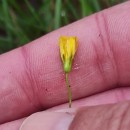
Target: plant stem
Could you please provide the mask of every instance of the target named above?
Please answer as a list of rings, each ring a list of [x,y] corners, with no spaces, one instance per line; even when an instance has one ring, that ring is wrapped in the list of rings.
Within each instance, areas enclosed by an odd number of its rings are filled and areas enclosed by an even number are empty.
[[[69,102],[69,108],[71,108],[72,100],[72,95],[69,82],[68,77],[68,73],[66,73],[66,83],[68,90]]]

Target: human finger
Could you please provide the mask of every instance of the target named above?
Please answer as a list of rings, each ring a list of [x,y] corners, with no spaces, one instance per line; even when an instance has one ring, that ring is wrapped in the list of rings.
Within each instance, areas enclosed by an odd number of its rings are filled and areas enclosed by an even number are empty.
[[[13,121],[3,124],[0,125],[0,130],[18,130],[22,124],[25,119],[25,118],[21,119],[18,120],[14,121]]]
[[[73,108],[77,108],[75,109],[85,106],[93,106],[107,104],[112,104],[121,102],[125,101],[130,100],[130,87],[123,87],[121,88],[117,88],[110,90],[106,91],[93,95],[92,95],[88,97],[83,98],[78,100],[73,101]],[[47,111],[55,111],[59,112],[67,108],[68,104],[69,103],[64,103],[66,104],[62,104],[51,108],[46,110]]]
[[[77,109],[82,107],[85,106],[94,106],[113,103],[114,105],[114,103],[118,103],[124,101],[130,100],[130,88],[128,87],[126,88],[119,88],[107,91],[108,92],[103,92],[92,96],[81,99],[74,101],[73,102],[73,108]],[[0,125],[0,130],[18,130],[22,124],[25,119],[18,119],[20,120],[13,121],[3,124]],[[68,103],[64,104],[54,107],[50,109],[46,110],[46,112],[66,112],[64,111],[68,112],[67,111],[66,107],[67,109],[68,104],[66,104]],[[69,109],[68,110],[69,112]]]
[[[117,130],[119,129],[124,130],[128,130],[130,126],[130,120],[129,116],[130,112],[130,102],[123,102],[121,103],[113,104],[101,105],[97,106],[83,107],[77,110],[73,109],[74,110],[69,109],[68,111],[60,112],[43,112],[34,114],[31,116],[26,120],[25,121],[21,127],[20,130],[30,130],[28,129],[35,130],[35,129],[42,130],[52,130],[53,127],[53,130],[84,130],[88,129],[93,130]]]
[[[5,54],[0,56],[0,99],[0,123],[20,118],[28,115],[34,112],[45,109],[64,103],[68,101],[67,94],[67,89],[65,85],[64,77],[64,73],[62,67],[59,54],[59,49],[57,43],[60,35],[74,35],[78,37],[79,43],[79,47],[75,59],[73,66],[72,72],[69,77],[71,85],[73,96],[73,100],[78,99],[107,90],[114,88],[118,86],[123,86],[130,85],[130,46],[129,42],[130,26],[130,14],[128,13],[130,10],[130,2],[126,2],[126,3],[119,5],[96,14],[67,26],[38,39],[27,45]]]

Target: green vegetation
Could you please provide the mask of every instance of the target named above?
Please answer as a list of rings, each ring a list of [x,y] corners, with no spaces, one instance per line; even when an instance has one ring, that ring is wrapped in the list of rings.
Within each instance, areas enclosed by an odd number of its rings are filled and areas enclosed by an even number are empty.
[[[3,53],[17,47],[27,43],[51,31],[60,27],[68,24],[81,18],[89,15],[93,13],[109,7],[122,2],[126,0],[1,0],[0,3],[0,53]]]

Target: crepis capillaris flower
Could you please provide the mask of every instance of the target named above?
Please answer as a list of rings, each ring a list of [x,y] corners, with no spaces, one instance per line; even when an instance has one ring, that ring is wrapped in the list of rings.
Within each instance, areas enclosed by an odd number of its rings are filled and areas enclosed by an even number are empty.
[[[66,84],[68,88],[69,102],[69,107],[71,107],[72,97],[72,95],[69,82],[68,79],[68,74],[71,70],[72,68],[72,64],[75,54],[77,50],[78,44],[77,37],[73,36],[67,36],[69,37],[65,36],[61,36],[59,39],[60,53],[63,64],[64,71],[66,74]]]
[[[64,68],[65,73],[69,73],[71,70],[72,66],[72,62],[78,46],[77,37],[71,36],[72,37],[61,36],[59,40],[60,48],[60,53]]]

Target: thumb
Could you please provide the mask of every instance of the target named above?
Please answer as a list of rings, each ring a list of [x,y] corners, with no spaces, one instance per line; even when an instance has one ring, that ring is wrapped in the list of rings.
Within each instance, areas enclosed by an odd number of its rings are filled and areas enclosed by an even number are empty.
[[[71,123],[75,115],[76,114],[74,114],[70,112],[39,112],[37,113],[36,113],[27,118],[23,123],[20,128],[20,130],[53,130],[51,129],[56,130],[68,130]]]
[[[119,129],[124,130],[128,130],[130,127],[130,120],[129,116],[130,112],[130,102],[124,102],[120,103],[114,104],[95,106],[89,107],[85,107],[81,108],[77,111],[78,110],[73,110],[72,112],[72,109],[61,111],[63,112],[43,112],[34,114],[27,119],[22,126],[20,130],[30,130],[28,129],[35,130],[59,130],[87,130],[85,129],[94,130],[108,130],[106,129],[117,130]]]

